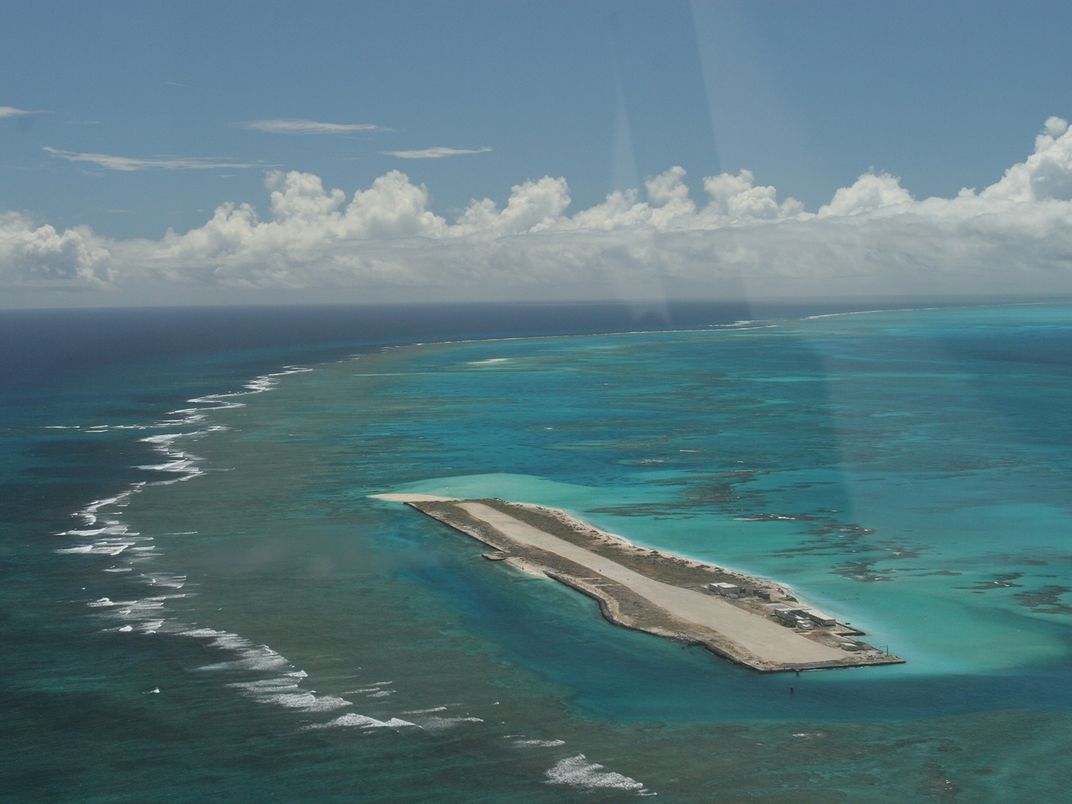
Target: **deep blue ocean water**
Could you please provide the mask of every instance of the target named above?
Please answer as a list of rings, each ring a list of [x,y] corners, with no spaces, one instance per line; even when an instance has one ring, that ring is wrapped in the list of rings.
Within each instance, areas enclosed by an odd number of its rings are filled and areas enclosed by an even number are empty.
[[[955,305],[847,314],[873,305],[770,306],[677,304],[7,312],[0,314],[0,612],[4,660],[0,683],[0,797],[15,800],[178,800],[227,799],[504,800],[617,799],[653,793],[671,800],[1020,800],[1060,797],[1069,780],[1072,448],[1072,307],[1064,305]],[[412,512],[367,496],[400,489],[507,498],[563,507],[636,541],[777,578],[909,660],[904,666],[786,676],[753,674],[704,653],[605,624],[593,603],[565,588],[482,561],[479,546]]]

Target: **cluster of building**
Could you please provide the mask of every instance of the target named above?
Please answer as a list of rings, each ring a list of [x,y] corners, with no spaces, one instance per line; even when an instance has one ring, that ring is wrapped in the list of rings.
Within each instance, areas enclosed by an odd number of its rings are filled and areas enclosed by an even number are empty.
[[[706,589],[721,596],[732,598],[739,598],[748,596],[752,596],[767,601],[772,601],[775,597],[769,589],[764,588],[748,589],[737,584],[726,582],[713,582],[705,585]]]
[[[724,597],[736,599],[750,595],[768,601],[764,606],[769,613],[780,622],[791,627],[811,628],[816,625],[825,626],[833,626],[837,624],[836,619],[816,609],[782,601],[772,601],[772,592],[766,589],[746,589],[737,584],[726,582],[715,582],[706,584],[707,590]]]
[[[784,624],[794,627],[810,628],[816,625],[827,626],[835,626],[837,622],[835,618],[813,608],[783,603],[769,603],[766,607],[774,617]]]

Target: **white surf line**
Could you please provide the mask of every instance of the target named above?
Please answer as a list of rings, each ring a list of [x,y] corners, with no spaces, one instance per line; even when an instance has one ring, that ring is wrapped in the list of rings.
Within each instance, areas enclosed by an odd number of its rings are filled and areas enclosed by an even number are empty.
[[[553,748],[565,745],[565,741],[560,739],[545,739],[523,738],[507,738],[511,739],[514,745],[519,747],[548,748]]]
[[[816,320],[841,317],[890,313],[929,311],[952,309],[957,309],[960,305],[949,307],[941,306],[897,308],[865,310],[847,311],[806,316],[799,320]],[[973,308],[976,305],[966,305]]]
[[[361,729],[390,728],[394,729],[408,727],[416,727],[417,724],[396,717],[392,717],[385,721],[356,713],[348,713],[323,723],[305,725],[304,730],[328,729],[337,728],[357,728]]]
[[[565,785],[589,790],[612,789],[634,792],[640,794],[650,793],[641,782],[617,772],[608,770],[603,765],[590,761],[583,752],[573,756],[561,759],[545,772],[546,784]]]
[[[141,425],[126,424],[122,425],[98,424],[91,425],[44,425],[40,429],[53,430],[70,430],[91,433],[132,430],[149,430],[163,425],[159,424]]]
[[[60,554],[106,555],[120,560],[101,570],[106,573],[131,573],[155,551],[153,537],[133,532],[118,516],[118,510],[127,507],[134,496],[149,487],[182,482],[204,475],[204,459],[177,446],[184,439],[194,440],[228,429],[222,425],[203,426],[212,411],[242,407],[241,397],[275,390],[283,376],[314,371],[308,367],[286,366],[282,370],[260,375],[245,383],[240,391],[205,395],[187,400],[191,407],[168,411],[169,418],[143,426],[122,426],[126,429],[177,428],[175,432],[161,433],[138,439],[163,457],[162,463],[138,466],[142,469],[176,476],[155,481],[137,481],[116,495],[91,501],[73,514],[83,525],[56,534],[86,540],[53,551]],[[120,624],[104,630],[124,634],[167,635],[206,640],[208,645],[225,653],[223,660],[200,667],[201,671],[268,675],[251,681],[234,681],[227,685],[255,701],[308,713],[334,712],[353,705],[351,701],[338,696],[322,694],[300,687],[307,674],[267,645],[258,644],[232,632],[188,625],[167,617],[166,601],[184,597],[187,575],[170,572],[154,572],[143,567],[138,581],[152,587],[160,587],[175,592],[131,600],[114,600],[106,595],[85,603],[96,615]],[[348,713],[315,727],[350,726],[397,728],[416,725],[394,717],[382,721],[362,714]],[[77,429],[83,432],[105,432],[108,425],[82,426],[55,425],[51,428]]]
[[[867,310],[847,311],[807,316],[799,320],[814,320],[837,317],[859,315],[867,315],[891,312],[911,312],[926,311],[972,309],[976,310],[994,307],[1043,306],[1052,305],[1053,301],[1023,301],[1019,302],[1003,301],[990,301],[988,302],[960,303],[940,304],[936,306],[898,308]]]
[[[424,342],[416,342],[384,346],[382,350],[432,346],[462,345],[490,343],[505,343],[519,341],[570,340],[589,338],[608,338],[622,336],[709,333],[736,329],[739,322],[732,323],[720,323],[661,329],[635,330],[608,330],[590,333],[571,333],[542,335],[508,336],[460,339]],[[777,326],[777,321],[771,321],[765,326]]]
[[[465,365],[478,367],[485,366],[496,366],[515,361],[515,358],[509,357],[496,357],[470,361],[466,361]]]
[[[545,784],[562,785],[592,790],[603,789],[628,791],[641,796],[654,796],[658,794],[648,789],[643,783],[621,773],[606,769],[604,765],[590,761],[585,753],[577,753],[560,759],[550,768],[545,771]],[[522,734],[508,734],[503,737],[516,747],[523,750],[560,749],[567,744],[565,740],[555,738],[551,739],[530,738]],[[560,757],[563,753],[555,751]]]

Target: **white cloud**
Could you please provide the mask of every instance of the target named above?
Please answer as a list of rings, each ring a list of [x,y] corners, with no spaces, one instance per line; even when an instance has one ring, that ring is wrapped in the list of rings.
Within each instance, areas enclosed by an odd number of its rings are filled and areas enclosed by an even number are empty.
[[[325,193],[321,179],[315,175],[292,172],[285,174],[281,171],[270,171],[264,183],[270,191],[270,207],[273,217],[279,220],[297,219],[312,221],[324,218],[338,208],[345,201],[345,193],[340,190],[333,190],[329,193]]]
[[[663,173],[644,180],[648,197],[653,204],[661,206],[676,201],[688,201],[689,190],[683,181],[687,171],[676,165]]]
[[[244,124],[245,128],[268,133],[287,134],[342,134],[366,132],[380,132],[392,130],[375,124],[363,123],[336,123],[316,121],[304,119],[285,118],[251,121]]]
[[[265,168],[264,164],[233,162],[201,157],[174,158],[170,157],[153,157],[143,158],[93,153],[76,152],[45,146],[42,149],[51,155],[68,161],[88,163],[111,170],[129,172],[151,169],[174,170],[200,170]]]
[[[0,119],[11,118],[15,118],[34,114],[35,112],[10,106],[0,106]]]
[[[459,236],[468,235],[483,238],[537,231],[548,229],[560,220],[570,201],[569,189],[565,179],[544,177],[537,181],[528,181],[513,187],[505,209],[500,211],[491,199],[473,201],[461,216],[456,226],[449,230],[451,234]]]
[[[1045,123],[1043,132],[1036,137],[1034,153],[1024,162],[1010,167],[1005,173],[1002,179],[982,192],[981,196],[988,199],[1017,201],[1072,200],[1072,138],[1069,134],[1069,123],[1059,117],[1050,117]]]
[[[325,298],[511,298],[605,296],[626,285],[650,293],[684,288],[698,296],[729,287],[759,295],[913,292],[1072,292],[1072,130],[1060,119],[1050,118],[1036,140],[1034,152],[980,192],[964,190],[955,198],[915,199],[893,175],[866,173],[813,213],[792,198],[780,200],[775,186],[757,185],[749,170],[703,178],[704,198],[691,197],[683,168],[674,167],[645,181],[643,189],[614,192],[599,203],[573,213],[567,180],[548,176],[516,184],[503,205],[487,198],[474,200],[452,221],[432,210],[428,188],[393,170],[352,194],[326,186],[318,175],[271,170],[266,176],[267,202],[263,215],[249,203],[224,203],[203,226],[155,240],[108,240],[83,227],[61,231],[10,213],[0,219],[0,282],[17,286],[27,283],[114,287],[183,286],[209,300],[219,288],[310,289]]]
[[[901,186],[898,178],[886,173],[879,174],[869,173],[860,176],[851,186],[838,189],[830,203],[820,208],[818,213],[819,217],[856,215],[875,211],[883,208],[912,203],[912,196]]]
[[[752,219],[774,219],[788,217],[803,211],[803,205],[791,198],[780,204],[777,199],[777,189],[771,186],[754,187],[754,179],[751,171],[741,170],[737,175],[725,173],[704,179],[704,188],[710,198],[709,211],[718,217],[740,221]]]
[[[60,232],[48,224],[37,224],[17,212],[0,213],[0,286],[22,287],[33,286],[70,288],[107,286],[113,278],[110,269],[112,257],[105,242],[86,227],[77,227]]]
[[[374,180],[371,188],[356,193],[342,217],[343,227],[340,233],[343,237],[374,238],[394,238],[410,236],[439,236],[447,232],[447,224],[442,218],[427,209],[429,194],[424,185],[413,185],[405,174],[398,171],[392,171]]]
[[[434,159],[457,156],[478,154],[492,152],[493,148],[487,146],[469,149],[438,146],[424,149],[412,150],[400,150],[382,151],[384,155],[402,159]]]

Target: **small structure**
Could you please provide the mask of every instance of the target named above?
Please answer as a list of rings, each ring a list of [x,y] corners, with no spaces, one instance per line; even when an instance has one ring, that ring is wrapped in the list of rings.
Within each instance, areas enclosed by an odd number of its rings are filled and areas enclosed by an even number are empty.
[[[715,582],[707,584],[707,589],[721,596],[736,598],[740,597],[741,589],[738,585],[726,582]]]
[[[837,624],[837,622],[835,618],[820,611],[815,609],[804,609],[803,612],[804,616],[817,624],[824,626],[833,626]]]
[[[792,607],[784,604],[775,603],[773,604],[766,604],[765,607],[777,620],[783,624],[795,627],[798,619]]]
[[[764,604],[764,608],[773,614],[782,613],[780,612],[790,613],[794,612],[794,607],[784,603],[770,603]]]

